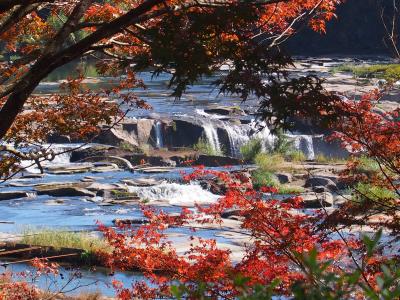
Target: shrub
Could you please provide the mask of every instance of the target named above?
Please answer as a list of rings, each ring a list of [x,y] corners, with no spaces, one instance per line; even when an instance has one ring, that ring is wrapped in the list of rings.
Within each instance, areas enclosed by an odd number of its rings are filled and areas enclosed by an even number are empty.
[[[346,163],[347,161],[348,160],[344,158],[340,158],[329,156],[327,156],[323,154],[319,154],[315,156],[314,161],[320,163]]]
[[[386,188],[366,183],[359,182],[355,187],[353,192],[352,199],[355,202],[359,202],[361,203],[367,201],[372,201],[376,204],[378,204],[382,201],[386,202],[390,202],[396,198],[397,194],[393,191]]]
[[[250,162],[254,162],[255,157],[262,151],[262,143],[260,139],[256,138],[250,140],[240,148],[240,152],[244,160]]]
[[[351,72],[355,77],[366,78],[378,78],[387,80],[389,82],[394,82],[400,79],[400,64],[378,64],[376,65],[363,65],[359,66],[353,65],[344,65],[333,68],[331,70],[332,73],[341,72]]]
[[[286,155],[296,150],[294,147],[294,141],[290,139],[286,136],[282,130],[277,130],[275,134],[275,138],[273,147],[272,152],[277,153],[279,153],[283,155]]]
[[[143,152],[139,148],[127,142],[120,142],[119,147],[121,149],[127,151],[129,151],[137,153]]]
[[[260,169],[258,169],[253,172],[252,173],[252,178],[253,186],[256,190],[264,186],[269,187],[276,187],[276,189],[279,185],[279,182],[275,175],[271,172]]]
[[[297,151],[293,151],[287,154],[286,155],[287,159],[292,162],[303,162],[307,160],[307,158],[303,152],[299,150],[295,150]]]
[[[275,172],[282,167],[284,163],[284,159],[282,155],[281,154],[277,154],[259,153],[255,158],[255,162],[259,168],[263,171],[271,172]]]
[[[304,192],[305,190],[303,187],[299,186],[293,186],[282,184],[277,187],[278,191],[278,194],[299,194]]]
[[[223,151],[218,151],[215,149],[213,147],[205,138],[201,137],[200,137],[198,141],[193,147],[194,150],[206,155],[214,155],[219,156],[223,155]]]
[[[356,159],[358,164],[355,170],[356,173],[360,174],[364,174],[368,176],[379,173],[380,169],[379,165],[377,161],[365,155],[363,155]]]

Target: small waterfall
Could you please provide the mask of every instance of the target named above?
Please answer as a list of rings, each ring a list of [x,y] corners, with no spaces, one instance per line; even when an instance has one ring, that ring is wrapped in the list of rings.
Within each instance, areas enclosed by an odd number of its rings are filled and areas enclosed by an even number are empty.
[[[234,157],[238,157],[240,154],[240,147],[245,144],[250,140],[250,127],[247,125],[234,125],[227,123],[229,122],[224,122],[224,129],[226,130],[229,140],[230,155]]]
[[[294,139],[294,145],[296,149],[303,152],[309,161],[315,159],[315,156],[313,142],[313,136],[311,135],[287,135],[290,137]]]
[[[156,147],[158,148],[162,148],[164,147],[163,140],[163,133],[162,122],[157,120],[155,123],[155,127],[156,141]]]
[[[198,184],[193,183],[191,184],[185,185],[174,183],[169,183],[165,182],[158,185],[153,186],[149,187],[144,187],[128,186],[129,192],[136,193],[142,200],[155,201],[168,201],[171,205],[186,206],[193,206],[197,203],[198,204],[206,204],[215,203],[220,196],[213,194],[209,191],[205,190]]]
[[[73,149],[81,147],[81,149],[86,148],[91,146],[86,144],[83,148],[81,144],[43,144],[42,147],[43,149],[52,150],[56,155],[52,161],[42,161],[42,166],[46,167],[54,165],[63,165],[70,164],[70,161],[72,153],[64,151]],[[23,160],[20,165],[24,170],[30,173],[39,173],[40,171],[34,161]],[[34,150],[32,148],[27,150]]]
[[[257,128],[257,123],[253,121],[252,123],[243,125],[233,125],[228,122],[224,122],[224,128],[228,134],[230,146],[230,152],[231,156],[236,157],[240,157],[240,148],[252,139],[257,139],[261,140],[262,150],[265,152],[273,145],[274,141],[274,137],[271,133],[269,129],[266,125],[261,123],[262,129]]]
[[[45,165],[56,164],[56,165],[63,164],[69,164],[70,162],[71,157],[72,153],[70,152],[62,153],[69,149],[73,148],[73,147],[65,145],[59,144],[61,145],[52,145],[51,148],[54,152],[56,155],[54,159],[50,162],[46,162],[44,163]]]
[[[262,127],[262,129],[257,131],[252,137],[253,138],[257,138],[261,140],[262,142],[262,151],[264,152],[268,152],[273,146],[275,142],[275,137],[271,132],[266,123],[263,122],[258,125],[263,126]],[[254,129],[257,125],[254,121],[250,124],[252,125],[254,131]]]
[[[203,122],[203,126],[205,135],[207,140],[210,144],[215,152],[220,153],[221,151],[221,147],[218,136],[217,130],[210,121],[206,122]]]

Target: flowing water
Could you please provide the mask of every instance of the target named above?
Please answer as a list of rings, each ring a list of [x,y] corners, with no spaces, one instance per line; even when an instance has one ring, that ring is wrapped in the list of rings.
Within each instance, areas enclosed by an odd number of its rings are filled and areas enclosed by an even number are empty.
[[[123,179],[137,179],[141,178],[162,180],[162,182],[150,187],[129,186],[129,191],[134,192],[143,200],[155,203],[166,200],[160,208],[170,213],[177,213],[183,205],[192,207],[196,204],[209,204],[215,202],[219,197],[204,189],[197,183],[181,184],[182,172],[191,172],[191,168],[177,168],[169,173],[149,174],[134,173],[122,170],[102,173],[89,172],[69,175],[57,175],[45,174],[44,178],[28,179],[13,179],[0,186],[0,192],[11,191],[27,191],[30,196],[26,198],[0,201],[1,220],[0,232],[18,235],[27,228],[47,228],[80,231],[97,231],[96,220],[111,227],[113,219],[139,219],[144,216],[137,205],[121,205],[105,206],[101,205],[101,198],[89,199],[85,197],[53,197],[44,195],[36,196],[35,185],[46,183],[80,182],[87,176],[93,177],[97,183],[121,183]],[[153,79],[151,72],[144,72],[139,75],[148,87],[146,90],[136,89],[136,94],[152,106],[152,110],[136,110],[129,113],[129,117],[138,118],[142,117],[156,119],[153,129],[157,148],[164,148],[167,138],[164,133],[163,117],[186,118],[203,128],[204,136],[215,152],[227,151],[230,156],[240,157],[240,148],[250,140],[256,138],[261,140],[264,151],[274,143],[274,137],[265,125],[257,123],[250,114],[236,118],[207,113],[203,110],[211,105],[239,106],[250,113],[258,106],[254,98],[243,104],[238,97],[221,95],[213,87],[211,83],[217,79],[219,74],[204,79],[188,89],[187,93],[179,100],[169,96],[171,92],[168,88],[169,75],[163,75]],[[58,74],[52,74],[47,82],[40,84],[35,92],[40,94],[52,93],[59,90],[59,84],[71,70],[64,69]],[[55,144],[47,146],[56,153],[65,152],[44,166],[68,165],[70,161],[70,153],[64,151],[80,145],[64,144]],[[294,140],[295,146],[306,154],[307,158],[313,159],[315,155],[312,136],[298,134],[289,136]],[[95,78],[87,84],[96,89],[110,86],[111,78]],[[105,271],[88,273],[82,278],[93,278],[110,284],[110,280]],[[141,274],[125,273],[118,273],[116,278],[128,283],[141,278]],[[198,234],[203,237],[226,241],[213,231],[200,230]],[[33,162],[24,162],[28,173],[39,173],[37,166],[30,166]],[[112,292],[102,284],[98,289],[107,295]],[[14,270],[25,269],[26,265],[14,265]],[[184,229],[178,234],[191,234]]]

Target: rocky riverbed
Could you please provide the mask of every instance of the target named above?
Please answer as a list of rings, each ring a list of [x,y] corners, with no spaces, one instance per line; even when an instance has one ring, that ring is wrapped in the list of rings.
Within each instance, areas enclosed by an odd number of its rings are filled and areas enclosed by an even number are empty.
[[[44,175],[32,165],[14,178],[0,185],[0,240],[5,241],[18,241],[26,227],[37,231],[45,228],[65,230],[97,232],[96,221],[111,226],[117,221],[140,225],[144,219],[139,205],[153,205],[171,214],[177,214],[183,206],[194,209],[196,204],[205,205],[216,202],[225,188],[205,181],[182,182],[182,174],[194,171],[191,166],[202,165],[210,169],[244,173],[247,177],[255,167],[242,159],[239,149],[252,138],[261,139],[265,148],[273,143],[275,138],[266,127],[258,127],[253,113],[257,103],[255,99],[243,104],[238,98],[221,96],[210,89],[210,83],[216,78],[208,78],[195,86],[179,101],[168,98],[167,77],[161,77],[151,82],[144,73],[149,90],[136,92],[155,108],[151,111],[140,110],[131,113],[117,126],[111,129],[107,128],[88,145],[61,135],[50,137],[48,146],[56,152],[64,152],[53,161],[44,164]],[[319,163],[314,160],[320,155],[345,159],[349,154],[336,144],[325,142],[325,132],[313,127],[305,121],[298,120],[296,131],[286,134],[296,148],[304,153],[306,161],[288,163],[280,170],[273,173],[279,183],[297,192],[305,200],[305,207],[297,213],[311,213],[322,207],[329,213],[351,197],[347,188],[339,179],[339,172],[345,168],[343,163]],[[359,97],[361,93],[379,85],[378,81],[360,82],[347,73],[331,74],[332,66],[355,61],[346,59],[328,59],[312,60],[304,59],[296,62],[297,69],[292,70],[294,76],[306,73],[325,77],[327,89],[341,92],[349,97]],[[198,227],[197,236],[216,239],[218,246],[232,250],[232,259],[236,262],[241,259],[245,245],[249,242],[247,234],[240,229],[240,217],[235,210],[223,212],[223,224],[212,226],[193,224]],[[189,247],[190,229],[185,228],[169,228],[168,234],[178,251],[183,254]],[[395,91],[381,102],[382,110],[399,107]],[[43,83],[36,92],[40,94],[54,92],[58,87],[58,83]],[[195,149],[200,140],[205,140],[214,154],[207,154]],[[108,79],[87,82],[93,86],[105,84]],[[128,282],[138,275],[118,274]],[[291,196],[287,194],[275,196],[283,200]],[[354,233],[369,229],[356,227]],[[104,279],[104,273],[94,275]]]

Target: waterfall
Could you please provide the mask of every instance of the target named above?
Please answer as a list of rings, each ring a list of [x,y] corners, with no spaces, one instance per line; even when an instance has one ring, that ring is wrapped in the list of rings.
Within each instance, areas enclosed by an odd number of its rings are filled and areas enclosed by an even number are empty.
[[[77,148],[81,146],[80,144],[43,144],[42,147],[43,149],[52,150],[56,155],[52,161],[44,161],[40,164],[45,167],[55,165],[61,165],[70,164],[70,160],[72,153],[70,152],[62,153],[67,150]],[[40,172],[37,166],[33,161],[28,160],[24,160],[19,164],[24,170],[30,173],[38,173]],[[80,149],[86,148],[91,146],[90,145],[86,145]],[[27,150],[34,150],[31,148]]]
[[[61,152],[63,152],[69,149],[74,148],[69,145],[66,145],[61,144],[57,145],[53,145],[50,147],[54,152],[56,154],[55,159],[50,162],[46,162],[43,164],[47,165],[52,164],[58,164],[56,165],[63,164],[69,164],[72,153],[70,152],[63,153]],[[63,154],[57,154],[60,153],[61,153]]]
[[[144,187],[128,186],[129,192],[137,194],[142,200],[155,201],[168,201],[170,205],[187,206],[195,206],[195,204],[208,204],[216,202],[220,196],[213,194],[208,191],[203,189],[199,184],[193,183],[187,185],[183,185],[175,183],[169,183],[165,182],[158,185],[153,186],[149,187]]]
[[[162,122],[157,120],[155,123],[155,127],[156,141],[156,147],[158,148],[162,148],[164,147],[163,140],[163,135]]]
[[[265,122],[263,122],[258,125],[262,126],[262,129],[256,132],[252,137],[253,138],[257,138],[261,140],[262,142],[262,151],[264,152],[268,152],[273,146],[275,142],[275,137],[270,131],[270,130]],[[256,128],[257,124],[254,120],[253,122],[250,124],[254,131],[255,129],[253,128]]]
[[[223,126],[227,133],[229,139],[229,143],[230,155],[234,157],[236,157],[240,155],[240,150],[241,146],[247,143],[250,139],[250,127],[247,125],[234,125],[227,123],[229,122],[224,122]]]
[[[313,142],[313,136],[311,135],[288,135],[289,137],[293,138],[294,142],[294,145],[296,149],[303,152],[307,158],[309,160],[313,160],[315,157]]]
[[[221,151],[221,147],[218,136],[217,130],[209,120],[207,122],[203,122],[203,127],[206,138],[208,142],[216,153],[220,153]]]

